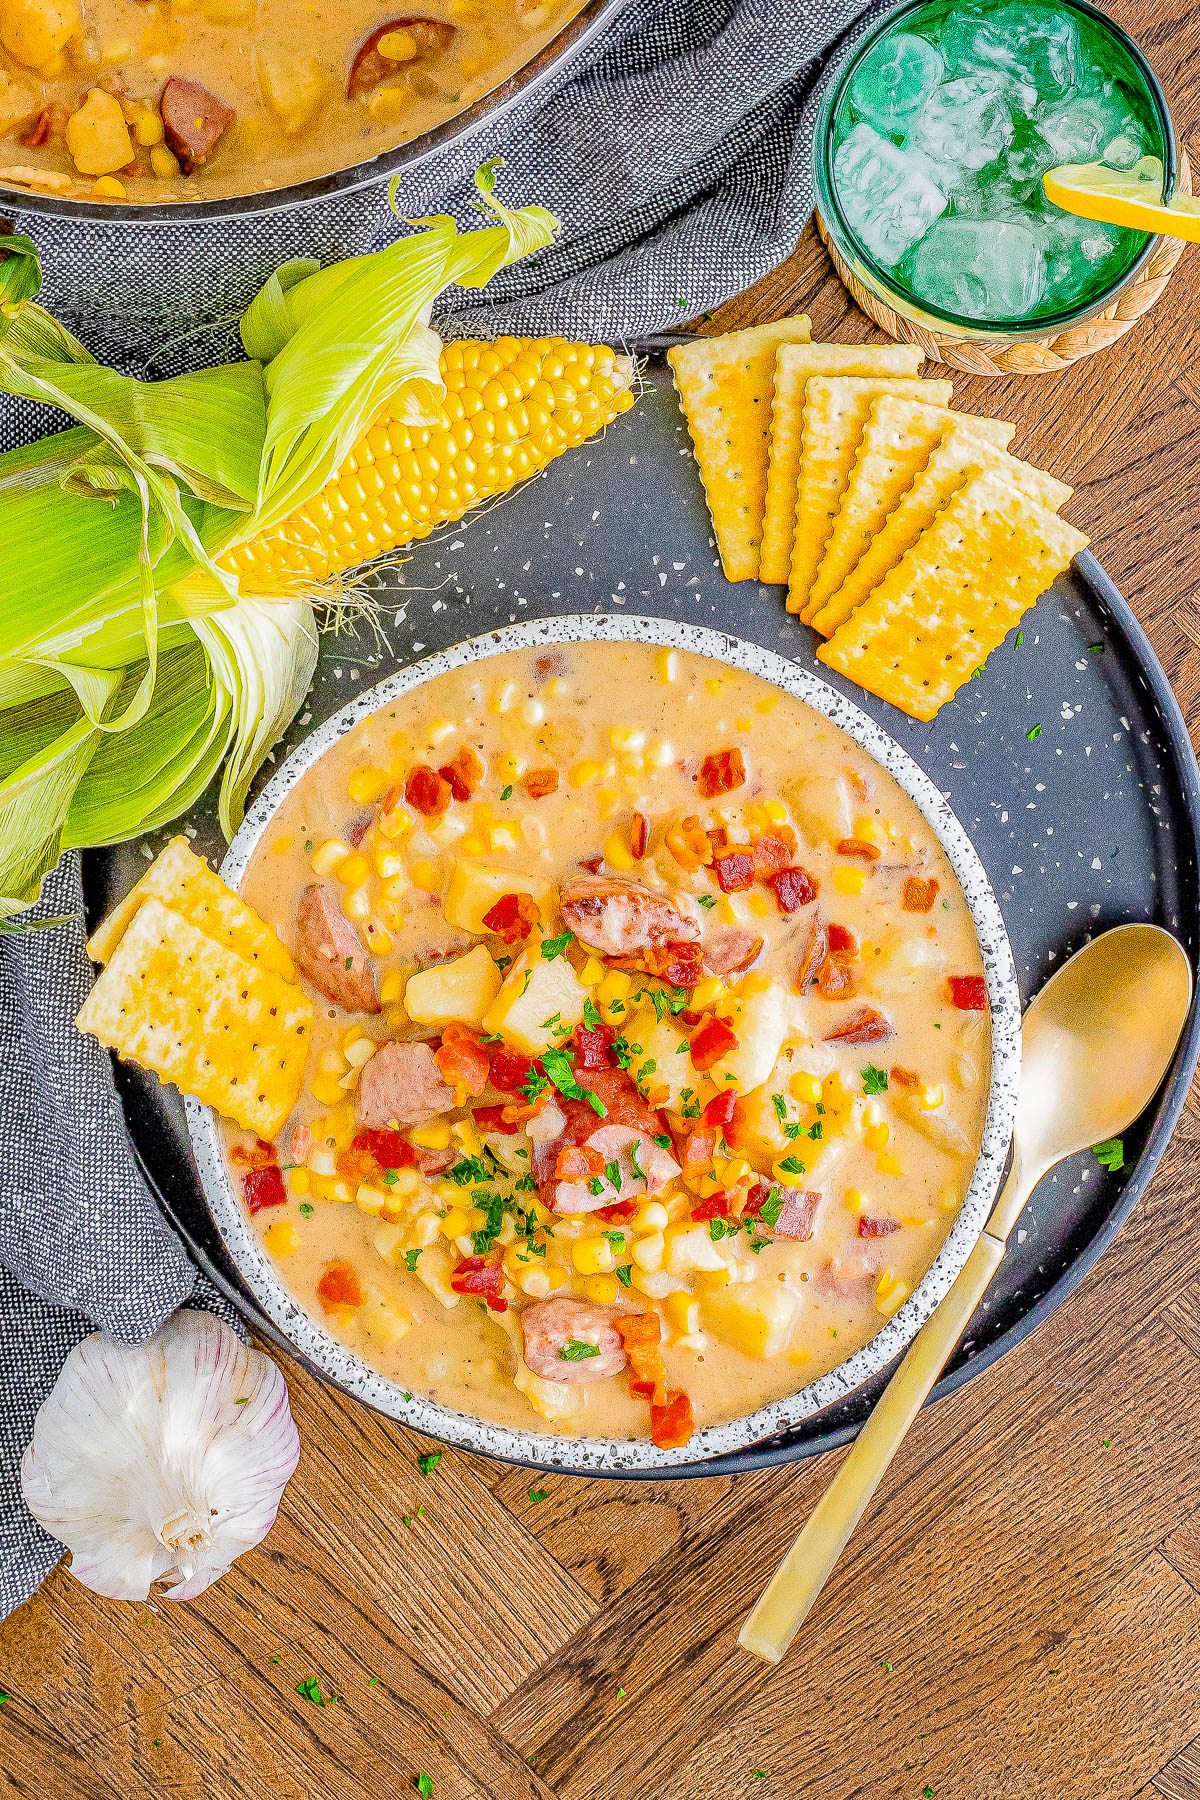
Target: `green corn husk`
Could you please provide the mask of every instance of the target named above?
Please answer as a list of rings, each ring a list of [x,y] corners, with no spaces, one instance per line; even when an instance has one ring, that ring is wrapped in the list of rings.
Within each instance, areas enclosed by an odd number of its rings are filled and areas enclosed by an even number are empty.
[[[428,325],[433,303],[447,285],[483,286],[497,270],[552,241],[558,223],[540,206],[510,212],[493,198],[496,163],[476,172],[481,204],[495,222],[463,234],[447,216],[412,222],[422,228],[382,251],[327,267],[296,261],[276,271],[247,309],[240,326],[247,361],[149,384],[107,370],[36,301],[41,275],[35,246],[24,236],[0,237],[0,391],[56,406],[75,426],[0,459],[0,922],[36,901],[42,879],[64,848],[110,844],[155,828],[185,811],[221,770],[220,821],[227,836],[237,828],[252,777],[303,701],[317,657],[318,625],[312,599],[243,591],[217,558],[280,522],[320,490],[382,405],[398,403],[412,424],[429,423],[442,399],[440,341]]]

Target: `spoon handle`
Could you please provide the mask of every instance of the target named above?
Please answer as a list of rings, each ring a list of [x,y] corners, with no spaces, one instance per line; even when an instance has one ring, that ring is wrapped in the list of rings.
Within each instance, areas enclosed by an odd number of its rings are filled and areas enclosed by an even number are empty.
[[[908,1430],[968,1324],[1003,1257],[1005,1241],[985,1230],[955,1281],[915,1339],[818,1504],[749,1615],[738,1638],[739,1645],[772,1664],[781,1659],[816,1600]],[[1011,1174],[1005,1193],[1014,1185]]]

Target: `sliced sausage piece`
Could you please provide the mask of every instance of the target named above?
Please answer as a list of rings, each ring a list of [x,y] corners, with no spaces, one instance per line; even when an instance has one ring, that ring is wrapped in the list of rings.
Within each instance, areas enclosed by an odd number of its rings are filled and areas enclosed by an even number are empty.
[[[616,1315],[611,1307],[581,1303],[564,1297],[534,1303],[522,1313],[524,1357],[529,1368],[541,1378],[568,1383],[585,1383],[616,1374],[626,1365],[626,1353],[615,1323]]]
[[[704,947],[704,965],[711,974],[720,977],[747,969],[756,961],[764,946],[764,938],[743,930],[731,929],[720,932],[709,938]]]
[[[429,59],[446,51],[455,37],[457,28],[445,21],[424,17],[399,17],[384,22],[366,38],[353,59],[347,85],[347,97],[351,100],[360,99],[384,82],[395,77],[412,63]],[[389,57],[378,46],[391,34],[396,34],[403,44],[410,37],[417,45],[416,55]]]
[[[605,1172],[596,1176],[600,1192],[593,1193],[586,1181],[558,1180],[554,1190],[554,1210],[561,1213],[586,1213],[617,1202],[660,1191],[669,1181],[680,1174],[680,1166],[670,1154],[654,1141],[654,1137],[627,1125],[605,1123],[585,1140],[586,1147],[598,1153]],[[610,1169],[619,1177],[615,1184],[608,1178]]]
[[[185,173],[190,174],[208,162],[220,138],[235,119],[235,112],[201,84],[173,75],[162,89],[159,105],[167,145],[178,159]]]
[[[640,884],[589,875],[568,880],[561,889],[560,904],[565,921],[578,939],[587,947],[611,956],[626,955],[641,949],[698,940],[701,933],[695,920],[685,916],[668,898]]]
[[[454,1092],[443,1081],[431,1045],[424,1041],[391,1041],[382,1046],[363,1068],[359,1084],[356,1114],[357,1124],[368,1129],[387,1129],[395,1126],[424,1124],[455,1106]]]
[[[298,908],[296,958],[302,972],[320,993],[347,1011],[377,1013],[381,1010],[370,960],[354,928],[345,917],[332,891],[318,882],[303,890]]]

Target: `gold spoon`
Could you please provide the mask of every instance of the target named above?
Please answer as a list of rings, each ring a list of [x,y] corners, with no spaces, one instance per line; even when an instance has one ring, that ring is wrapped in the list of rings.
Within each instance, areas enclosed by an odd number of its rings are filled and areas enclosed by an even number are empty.
[[[1005,1252],[1006,1239],[1038,1182],[1060,1160],[1124,1131],[1148,1105],[1165,1075],[1189,1012],[1193,988],[1190,962],[1177,939],[1157,926],[1133,924],[1110,929],[1077,952],[1051,978],[1030,1005],[1023,1020],[1021,1081],[1015,1119],[1011,1170],[985,1229],[954,1283],[916,1338],[817,1506],[746,1620],[738,1644],[768,1662],[779,1662],[811,1609],[903,1439],[974,1313]]]

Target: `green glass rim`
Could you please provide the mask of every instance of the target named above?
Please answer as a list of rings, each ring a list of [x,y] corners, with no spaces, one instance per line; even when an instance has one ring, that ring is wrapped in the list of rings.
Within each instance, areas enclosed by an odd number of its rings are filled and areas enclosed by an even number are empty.
[[[883,36],[913,14],[925,10],[937,0],[907,0],[890,10],[856,43],[826,89],[816,125],[814,163],[819,209],[835,241],[842,238],[857,263],[905,315],[916,309],[929,324],[944,325],[975,338],[1040,337],[1080,322],[1102,310],[1137,277],[1161,238],[1149,233],[1136,257],[1111,287],[1082,304],[1041,316],[1005,322],[983,321],[937,308],[902,288],[866,249],[848,223],[838,201],[831,165],[832,124],[849,82],[864,56]],[[1089,0],[1049,0],[1062,9],[1085,16],[1113,38],[1141,74],[1156,113],[1162,142],[1165,199],[1174,193],[1178,169],[1174,126],[1162,85],[1142,50],[1122,27]]]

